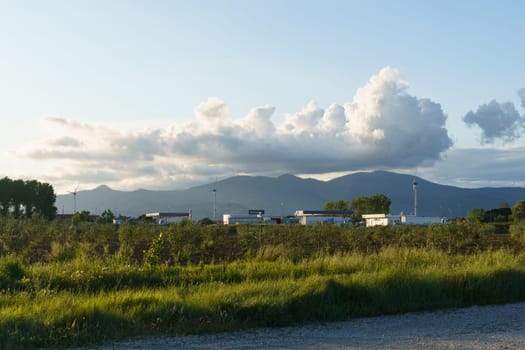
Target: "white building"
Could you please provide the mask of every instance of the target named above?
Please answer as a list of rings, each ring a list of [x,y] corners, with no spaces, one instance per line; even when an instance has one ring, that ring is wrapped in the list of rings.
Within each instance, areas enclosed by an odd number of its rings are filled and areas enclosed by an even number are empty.
[[[154,219],[157,223],[161,225],[165,225],[173,223],[177,223],[183,220],[184,219],[191,219],[191,215],[190,212],[156,212],[154,213],[148,213],[144,215],[147,216],[145,217]]]
[[[223,223],[224,225],[237,224],[254,224],[263,223],[264,219],[263,217],[254,215],[242,216],[237,215],[237,216],[229,214],[224,214],[223,217]]]
[[[383,226],[388,226],[401,224],[401,216],[399,215],[383,214],[363,214],[362,217],[365,221],[366,225],[366,227]]]
[[[337,224],[342,226],[351,224],[351,218],[354,212],[350,210],[299,210],[295,212],[295,216],[299,219],[299,223],[303,225],[313,224],[317,223],[326,224]]]
[[[417,216],[401,214],[400,215],[382,214],[365,214],[361,216],[365,221],[366,227],[383,226],[400,225],[398,224],[411,225],[421,225],[438,224],[442,224],[446,222],[446,218],[440,217]]]

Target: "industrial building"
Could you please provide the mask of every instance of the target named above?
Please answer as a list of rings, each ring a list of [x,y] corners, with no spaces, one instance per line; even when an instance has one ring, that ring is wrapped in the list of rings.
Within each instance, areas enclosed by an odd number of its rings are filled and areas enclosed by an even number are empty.
[[[276,224],[280,224],[282,218],[280,217],[265,216],[265,209],[252,209],[248,211],[248,215],[241,215],[223,214],[223,224],[227,225],[234,224]]]
[[[303,225],[313,224],[317,223],[324,224],[337,224],[343,226],[351,224],[351,218],[353,214],[353,210],[299,210],[295,212],[295,216],[299,219],[299,223]]]
[[[363,214],[362,217],[365,221],[366,227],[383,226],[400,225],[398,224],[409,225],[421,225],[438,224],[442,224],[446,222],[446,219],[442,217],[434,217],[422,216],[406,215],[402,213],[400,215],[382,214]]]
[[[401,219],[400,215],[382,214],[363,214],[362,217],[365,221],[366,227],[383,226],[388,226],[401,224]]]
[[[238,215],[224,214],[223,217],[223,223],[224,225],[237,224],[253,224],[262,223],[264,218],[262,217],[251,215],[246,215],[242,216]]]
[[[184,219],[191,219],[191,211],[187,212],[163,212],[147,213],[144,217],[154,219],[157,224],[164,225],[181,222]]]

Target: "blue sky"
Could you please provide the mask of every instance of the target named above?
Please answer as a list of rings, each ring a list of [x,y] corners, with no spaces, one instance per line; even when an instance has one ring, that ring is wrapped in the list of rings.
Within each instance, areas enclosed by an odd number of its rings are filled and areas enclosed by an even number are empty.
[[[119,189],[154,188],[182,188],[237,174],[279,175],[284,172],[325,178],[353,171],[380,169],[416,174],[437,182],[468,187],[525,185],[523,178],[525,145],[522,137],[525,111],[518,91],[525,87],[525,52],[522,48],[524,2],[510,1],[87,1],[0,1],[0,116],[4,126],[0,132],[0,176],[34,178],[52,183],[59,193],[80,185],[86,189],[104,183]]]

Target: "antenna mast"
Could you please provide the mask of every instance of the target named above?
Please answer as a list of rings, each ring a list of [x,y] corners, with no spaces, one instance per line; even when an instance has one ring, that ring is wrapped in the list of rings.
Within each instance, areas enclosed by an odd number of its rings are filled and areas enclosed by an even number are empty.
[[[216,195],[217,191],[215,188],[209,191],[213,192],[213,221],[217,220],[216,219],[216,214],[217,210],[216,205]]]
[[[412,185],[413,185],[414,199],[414,216],[417,216],[417,187],[418,183],[414,178]]]

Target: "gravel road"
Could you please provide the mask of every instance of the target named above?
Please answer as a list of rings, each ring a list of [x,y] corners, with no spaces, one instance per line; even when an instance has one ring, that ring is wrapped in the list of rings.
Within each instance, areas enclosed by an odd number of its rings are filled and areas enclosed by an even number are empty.
[[[525,349],[525,303],[492,306],[474,307],[461,309],[356,319],[351,321],[272,329],[260,329],[249,331],[197,336],[142,338],[118,342],[90,349],[106,350],[123,349]]]

